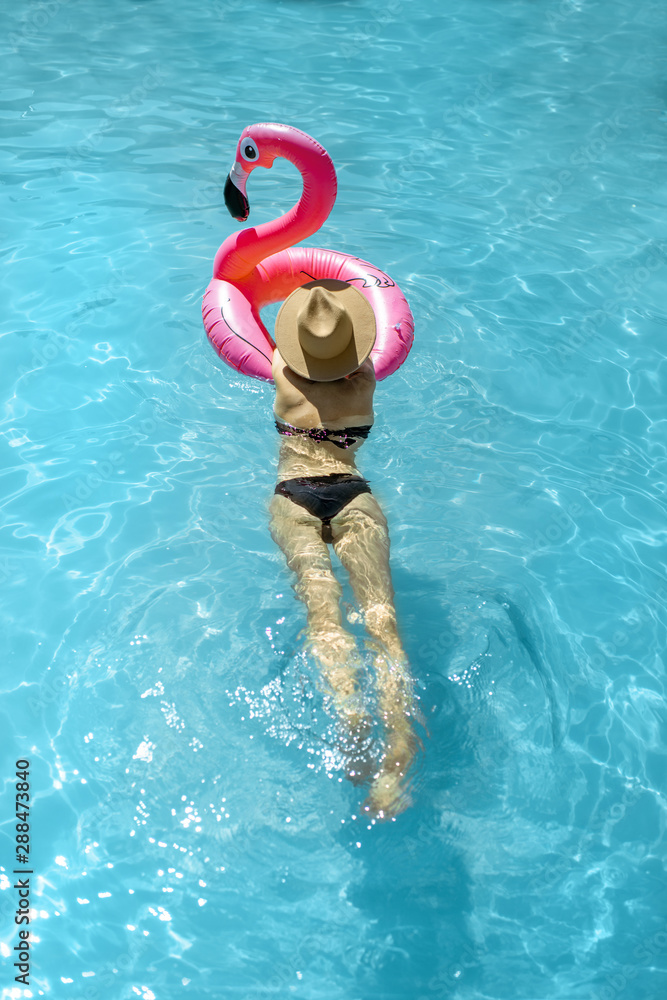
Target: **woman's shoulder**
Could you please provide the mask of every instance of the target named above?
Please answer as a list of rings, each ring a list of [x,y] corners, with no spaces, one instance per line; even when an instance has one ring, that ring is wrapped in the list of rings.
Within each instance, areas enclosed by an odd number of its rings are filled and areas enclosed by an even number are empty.
[[[306,381],[296,374],[288,367],[277,349],[275,348],[272,361],[272,373],[276,389],[279,394],[285,394],[292,400],[299,398],[303,392],[303,386],[307,384]]]
[[[355,371],[347,376],[347,380],[355,380],[360,383],[366,383],[370,385],[376,385],[376,379],[374,367],[371,357],[370,357]]]
[[[272,373],[274,380],[283,379],[285,378],[285,372],[287,367],[278,349],[275,347],[272,358]]]

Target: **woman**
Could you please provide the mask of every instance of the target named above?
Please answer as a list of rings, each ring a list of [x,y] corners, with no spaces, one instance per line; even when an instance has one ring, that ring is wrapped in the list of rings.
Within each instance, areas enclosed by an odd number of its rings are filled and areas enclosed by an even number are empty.
[[[276,320],[273,374],[276,388],[275,411],[277,431],[282,435],[276,491],[271,504],[271,533],[297,577],[296,594],[306,604],[308,636],[338,714],[357,755],[372,726],[358,689],[359,662],[353,637],[343,628],[340,604],[341,588],[332,572],[329,543],[347,571],[375,651],[374,662],[378,699],[385,731],[382,759],[375,771],[365,810],[381,818],[395,815],[409,805],[407,774],[418,743],[412,726],[416,715],[412,680],[398,633],[389,565],[389,542],[386,519],[366,480],[359,476],[355,463],[356,451],[372,429],[375,377],[370,353],[375,339],[375,318],[370,304],[358,290],[341,280],[312,281],[293,292],[283,305]],[[364,779],[364,770],[357,761],[350,767],[349,776]]]

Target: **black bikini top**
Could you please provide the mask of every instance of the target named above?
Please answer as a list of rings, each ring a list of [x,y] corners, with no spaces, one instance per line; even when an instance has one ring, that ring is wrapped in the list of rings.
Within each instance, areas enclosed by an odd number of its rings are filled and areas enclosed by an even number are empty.
[[[279,434],[286,436],[303,436],[319,442],[328,442],[342,449],[346,449],[355,444],[359,438],[364,440],[368,437],[372,425],[352,427],[341,429],[313,428],[300,428],[275,419],[275,427]]]

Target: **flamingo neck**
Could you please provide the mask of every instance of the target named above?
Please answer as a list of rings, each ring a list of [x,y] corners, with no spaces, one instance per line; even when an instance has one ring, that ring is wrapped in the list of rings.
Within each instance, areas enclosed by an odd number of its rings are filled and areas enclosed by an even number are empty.
[[[309,137],[308,146],[302,140],[298,143],[283,140],[276,154],[293,163],[302,175],[303,189],[298,202],[286,213],[277,219],[254,228],[237,231],[225,240],[217,253],[214,265],[214,277],[225,280],[240,279],[247,276],[264,259],[301,241],[316,232],[327,219],[335,202],[337,187],[335,170],[330,157],[322,147]]]

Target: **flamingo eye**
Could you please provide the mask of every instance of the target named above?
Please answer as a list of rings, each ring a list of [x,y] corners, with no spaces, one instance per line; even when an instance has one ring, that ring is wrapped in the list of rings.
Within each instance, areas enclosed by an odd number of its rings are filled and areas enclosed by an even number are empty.
[[[243,140],[241,147],[241,156],[247,161],[254,161],[258,159],[259,155],[259,151],[255,142],[251,138],[247,137]]]

